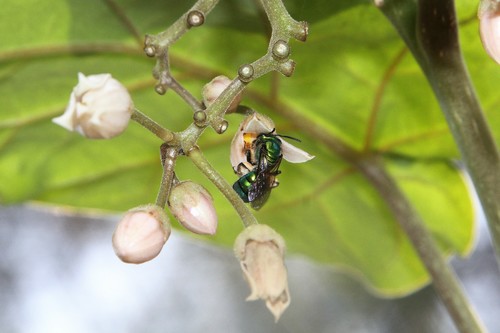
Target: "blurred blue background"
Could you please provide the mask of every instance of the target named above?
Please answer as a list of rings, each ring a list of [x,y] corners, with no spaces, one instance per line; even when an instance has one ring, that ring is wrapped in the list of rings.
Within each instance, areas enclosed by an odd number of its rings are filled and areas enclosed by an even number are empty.
[[[0,207],[0,292],[2,303],[0,314],[0,332],[44,333],[175,332],[191,333],[250,332],[282,333],[287,332],[375,333],[390,332],[457,332],[444,309],[430,286],[410,296],[394,300],[375,298],[359,282],[334,268],[321,266],[291,254],[287,256],[292,303],[277,324],[262,302],[244,302],[250,292],[231,250],[213,246],[205,242],[190,238],[175,229],[159,257],[140,266],[121,263],[115,256],[111,244],[111,236],[119,216],[112,216],[91,218],[66,215],[56,210],[32,206]],[[480,218],[478,245],[470,258],[451,260],[475,308],[491,332],[500,332],[500,275],[492,252],[483,218]]]

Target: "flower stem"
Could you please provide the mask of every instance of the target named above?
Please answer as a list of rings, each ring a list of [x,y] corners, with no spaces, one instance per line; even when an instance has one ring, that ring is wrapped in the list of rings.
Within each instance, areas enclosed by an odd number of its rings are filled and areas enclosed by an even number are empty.
[[[169,81],[168,86],[174,91],[190,106],[193,111],[201,110],[203,107],[200,101],[199,101],[186,89],[172,76],[169,76]]]
[[[421,0],[417,2],[413,0],[400,1],[392,0],[386,0],[381,9],[397,30],[420,65],[430,84],[444,114],[451,132],[459,149],[467,170],[470,175],[486,216],[496,254],[497,261],[500,265],[500,158],[497,147],[483,113],[466,68],[460,48],[457,28],[458,24],[453,0]]]
[[[432,279],[434,288],[453,319],[460,332],[465,333],[478,333],[486,331],[467,299],[460,284],[458,279],[443,257],[430,233],[418,214],[414,210],[395,182],[378,160],[374,159],[362,159],[357,164],[358,168],[384,199],[392,212],[410,239]]]
[[[154,134],[164,142],[173,142],[175,139],[175,134],[169,130],[163,127],[153,120],[146,115],[141,112],[135,108],[132,114],[131,119],[135,121]]]
[[[175,163],[178,153],[176,149],[168,146],[164,143],[161,147],[161,156],[163,167],[163,173],[161,182],[156,201],[156,205],[160,207],[164,207],[166,206],[174,179],[174,173]]]
[[[238,75],[213,103],[206,110],[202,111],[202,105],[185,89],[172,76],[170,72],[169,55],[169,47],[190,29],[203,24],[206,16],[217,4],[219,0],[200,0],[166,30],[156,35],[147,35],[145,41],[145,51],[148,56],[155,57],[157,61],[152,73],[157,80],[156,91],[162,95],[169,87],[180,95],[193,110],[205,112],[206,118],[195,117],[194,122],[183,131],[175,134],[167,130],[137,110],[134,111],[132,118],[161,138],[170,149],[177,147],[177,152],[184,151],[193,162],[217,187],[235,208],[246,227],[258,223],[250,210],[233,189],[209,163],[202,154],[196,144],[199,137],[208,126],[212,126],[216,132],[220,134],[224,132],[228,125],[224,119],[224,115],[229,105],[239,93],[243,91],[247,84],[253,80],[271,71],[276,70],[287,76],[292,75],[295,63],[289,59],[290,49],[287,42],[291,37],[305,42],[308,31],[306,22],[297,22],[290,16],[281,0],[260,0],[263,7],[271,23],[272,33],[267,53],[262,57],[251,64],[242,66],[247,70],[240,70]],[[157,201],[160,204],[166,201],[164,192],[168,195],[172,180],[175,156],[170,160],[166,157],[164,165],[164,173]]]
[[[145,50],[148,56],[157,57],[157,62],[153,70],[154,76],[158,79],[158,83],[156,87],[157,92],[161,94],[166,92],[167,87],[169,87],[185,100],[188,105],[195,111],[202,109],[201,103],[177,81],[175,80],[170,71],[169,56],[169,47],[192,28],[197,26],[203,24],[206,16],[217,4],[219,0],[198,0],[194,5],[175,22],[164,31],[156,35],[147,35],[145,41]],[[197,25],[193,26],[189,18],[194,13],[199,19]]]
[[[220,191],[233,206],[242,220],[243,224],[247,227],[258,223],[256,219],[250,210],[229,184],[225,180],[210,164],[203,155],[199,148],[196,147],[192,149],[187,155],[198,168]]]
[[[427,62],[422,66],[438,100],[461,154],[463,160],[473,182],[487,219],[495,248],[497,260],[500,264],[500,157],[493,136],[484,116],[463,60],[459,46],[457,26],[454,4],[452,0],[431,1],[427,0],[419,1],[417,20],[420,30],[426,29],[430,34],[416,33],[420,48]],[[443,19],[431,19],[435,16]]]

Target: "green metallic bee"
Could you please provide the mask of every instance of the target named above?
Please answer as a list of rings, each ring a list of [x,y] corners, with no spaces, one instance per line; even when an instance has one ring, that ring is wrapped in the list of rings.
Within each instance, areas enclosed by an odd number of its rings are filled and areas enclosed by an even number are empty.
[[[271,190],[279,185],[276,176],[281,173],[279,167],[283,157],[281,146],[282,142],[279,138],[282,135],[274,134],[274,130],[269,133],[260,133],[251,144],[245,142],[246,146],[251,148],[247,150],[247,161],[254,167],[251,171],[242,162],[238,167],[239,173],[243,173],[242,169],[247,169],[247,173],[243,174],[233,185],[233,189],[237,192],[244,202],[250,202],[252,208],[258,210],[263,206],[269,197]],[[289,138],[299,141],[300,140],[291,137],[283,136]]]

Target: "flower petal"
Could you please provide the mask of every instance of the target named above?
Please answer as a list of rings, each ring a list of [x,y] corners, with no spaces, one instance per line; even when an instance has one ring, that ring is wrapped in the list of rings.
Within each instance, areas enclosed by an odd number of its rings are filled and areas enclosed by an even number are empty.
[[[176,185],[171,191],[168,204],[172,213],[185,228],[195,233],[199,234],[214,235],[217,229],[218,220],[212,197],[208,191],[202,186],[191,181],[183,181]]]
[[[281,315],[290,304],[290,298],[287,277],[287,272],[284,261],[285,243],[282,237],[275,231],[267,225],[259,224],[247,227],[235,240],[234,249],[235,255],[239,259],[242,270],[251,290],[247,300],[252,300],[263,299],[277,321]]]
[[[76,99],[75,94],[76,93],[72,92],[69,100],[68,105],[64,113],[60,116],[52,119],[52,122],[70,131],[74,131],[75,130],[76,108]]]
[[[79,83],[74,88],[71,94],[68,106],[65,112],[62,116],[53,119],[53,122],[71,131],[75,131],[89,138],[96,139],[106,139],[114,137],[122,133],[128,125],[133,109],[133,102],[126,88],[109,74],[101,74],[85,76],[84,74],[78,73]]]
[[[308,153],[301,149],[300,149],[284,140],[285,139],[279,138],[282,142],[281,148],[282,150],[283,158],[287,161],[293,163],[301,163],[306,162],[314,158],[315,156]]]
[[[274,122],[268,117],[256,112],[254,112],[247,116],[241,123],[233,138],[231,145],[230,157],[230,161],[232,166],[237,174],[237,168],[241,163],[246,164],[247,160],[244,147],[244,137],[243,137],[245,133],[254,133],[258,134],[271,132],[274,128]]]
[[[274,130],[275,128],[274,122],[268,117],[259,113],[255,112],[245,119],[245,120],[240,127],[243,127],[243,131],[246,133],[254,133],[259,134],[264,133],[268,133]]]

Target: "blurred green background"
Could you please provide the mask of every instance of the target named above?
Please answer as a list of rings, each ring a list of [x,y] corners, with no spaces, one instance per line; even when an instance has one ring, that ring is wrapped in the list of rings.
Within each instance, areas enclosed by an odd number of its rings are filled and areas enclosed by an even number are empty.
[[[293,18],[310,22],[310,34],[306,43],[291,41],[292,59],[298,64],[292,78],[268,75],[250,84],[242,103],[274,118],[278,132],[302,139],[300,147],[316,156],[313,161],[298,165],[282,163],[279,188],[274,190],[266,206],[255,214],[260,222],[269,224],[285,237],[290,252],[350,273],[377,295],[387,297],[403,296],[427,285],[428,277],[405,236],[388,210],[384,201],[364,178],[318,139],[319,134],[342,140],[352,148],[382,155],[386,166],[427,224],[444,253],[467,255],[472,250],[476,233],[475,216],[470,193],[459,165],[457,151],[435,99],[417,65],[391,26],[369,1],[295,1],[284,1]],[[126,22],[142,35],[161,32],[193,4],[187,2],[122,0],[118,1],[8,0],[3,3],[0,20],[0,97],[3,106],[0,115],[0,203],[5,206],[28,201],[64,207],[68,211],[83,213],[117,213],[154,200],[161,176],[158,139],[133,122],[119,138],[107,141],[91,141],[57,127],[49,120],[63,112],[78,72],[89,74],[109,72],[129,88],[137,108],[173,131],[181,131],[191,123],[191,111],[172,91],[161,97],[155,93],[151,72],[155,60],[146,57]],[[201,97],[201,87],[219,73],[234,78],[239,66],[257,59],[266,52],[268,24],[253,1],[221,1],[207,18],[204,26],[191,30],[171,48],[173,74],[197,97]],[[497,140],[500,70],[484,53],[477,34],[476,4],[457,0],[462,47],[476,88]],[[216,236],[202,239],[230,246],[242,227],[232,207],[186,158],[179,157],[176,172],[180,179],[192,179],[204,185],[214,197],[219,218],[219,229]],[[229,143],[242,117],[230,114],[228,131],[221,136],[207,129],[198,144],[213,165],[230,184],[236,180],[229,162]],[[308,124],[293,121],[296,114],[315,124],[313,136]],[[277,83],[280,91],[275,100],[271,95],[271,86]]]

